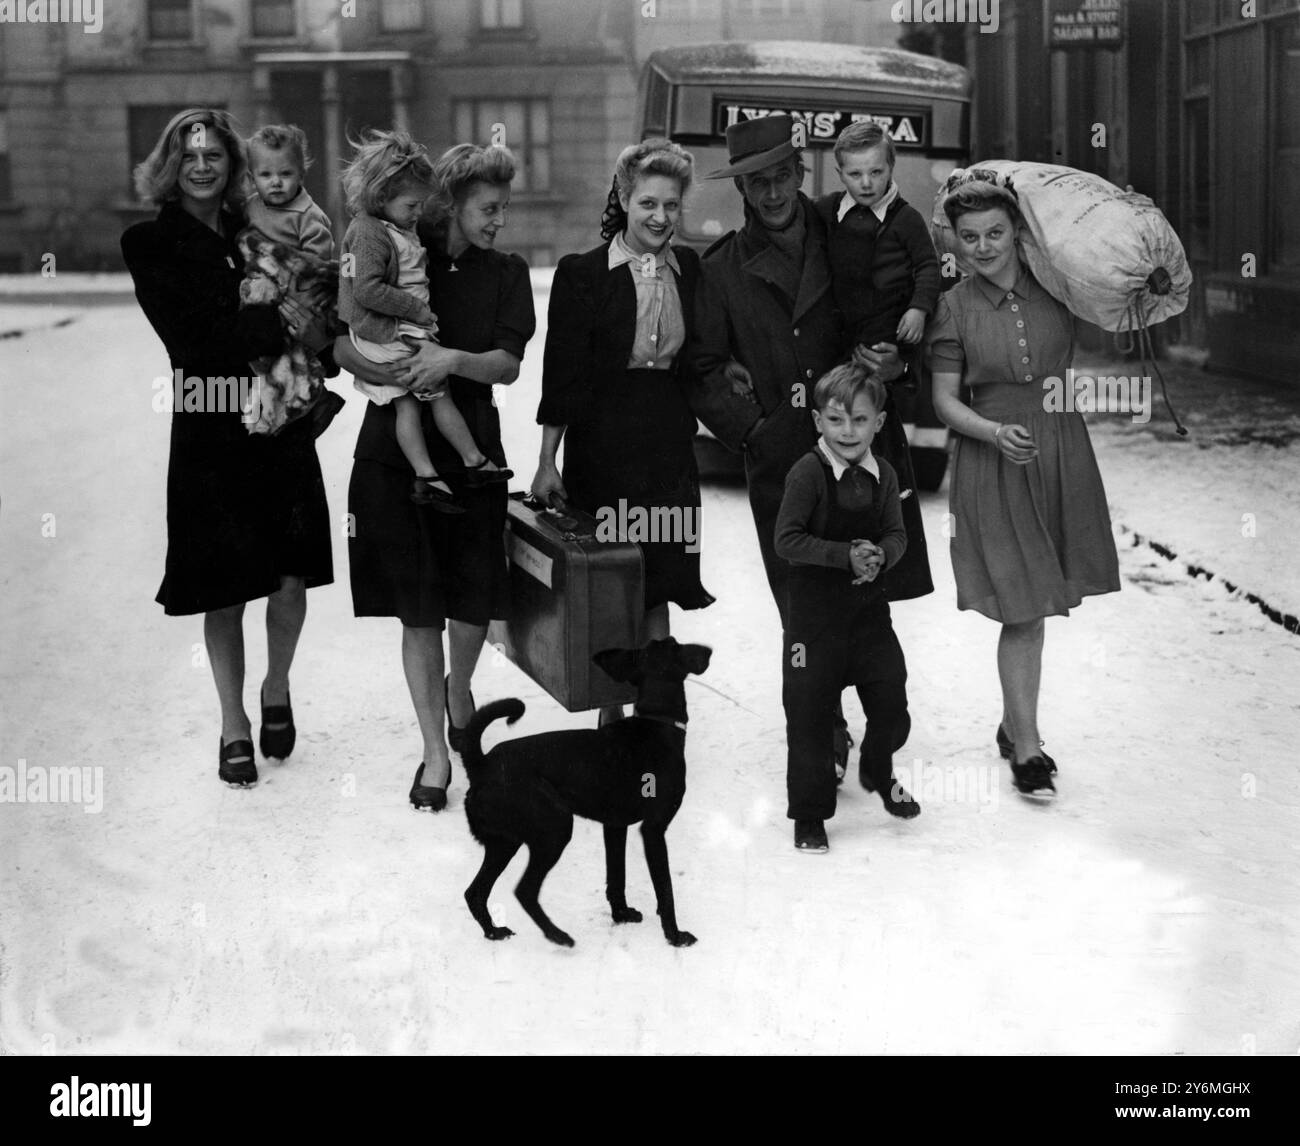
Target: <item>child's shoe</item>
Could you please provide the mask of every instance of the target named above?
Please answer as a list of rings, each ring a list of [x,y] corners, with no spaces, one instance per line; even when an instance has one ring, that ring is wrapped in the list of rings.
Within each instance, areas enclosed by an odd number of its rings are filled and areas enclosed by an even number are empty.
[[[815,854],[826,853],[829,849],[823,820],[795,820],[794,825],[794,845],[797,851]]]
[[[466,467],[464,483],[467,488],[480,488],[508,482],[514,475],[513,470],[506,468],[486,469],[490,459],[485,459],[476,466]]]
[[[919,815],[921,811],[919,804],[902,786],[895,777],[891,777],[881,791],[871,777],[865,762],[860,761],[859,772],[860,783],[866,791],[878,793],[887,812],[899,818],[910,819]]]
[[[437,477],[418,477],[414,479],[410,500],[417,505],[427,505],[439,512],[449,514],[465,514],[465,508],[457,502],[451,493],[435,484],[442,480]]]

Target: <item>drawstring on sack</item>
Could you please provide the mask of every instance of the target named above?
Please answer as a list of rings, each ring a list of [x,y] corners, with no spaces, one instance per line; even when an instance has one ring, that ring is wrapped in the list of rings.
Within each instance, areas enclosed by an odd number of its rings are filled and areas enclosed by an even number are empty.
[[[1125,313],[1126,324],[1114,334],[1116,346],[1120,353],[1127,355],[1137,348],[1140,365],[1151,370],[1160,382],[1162,399],[1180,437],[1188,437],[1188,431],[1181,423],[1169,399],[1166,381],[1158,366],[1144,308],[1140,304],[1143,291],[1139,289],[1130,301]],[[1157,267],[1144,284],[1153,294],[1160,295],[1169,293],[1172,281],[1167,271],[1162,267]]]

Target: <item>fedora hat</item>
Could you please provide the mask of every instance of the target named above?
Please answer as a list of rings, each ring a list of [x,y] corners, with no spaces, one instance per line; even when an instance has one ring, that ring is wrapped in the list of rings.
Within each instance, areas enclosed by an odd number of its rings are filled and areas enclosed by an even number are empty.
[[[798,154],[798,150],[791,141],[795,119],[785,112],[758,118],[743,120],[727,127],[725,134],[729,158],[729,165],[703,176],[704,179],[723,179],[753,173]]]

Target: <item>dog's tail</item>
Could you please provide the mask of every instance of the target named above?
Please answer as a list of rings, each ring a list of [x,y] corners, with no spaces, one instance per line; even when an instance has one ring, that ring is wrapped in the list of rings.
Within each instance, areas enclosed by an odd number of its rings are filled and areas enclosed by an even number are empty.
[[[464,734],[464,747],[462,753],[462,759],[468,774],[472,776],[483,760],[480,741],[483,733],[488,726],[496,720],[503,717],[512,725],[523,715],[525,708],[524,702],[516,698],[490,702],[477,710],[466,727]]]

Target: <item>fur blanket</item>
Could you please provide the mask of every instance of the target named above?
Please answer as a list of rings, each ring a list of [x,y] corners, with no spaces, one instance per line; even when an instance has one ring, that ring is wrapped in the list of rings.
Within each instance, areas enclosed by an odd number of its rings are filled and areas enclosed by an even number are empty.
[[[245,260],[245,275],[240,287],[241,305],[278,304],[290,289],[311,292],[317,311],[324,315],[331,331],[338,327],[336,305],[338,281],[338,261],[326,261],[313,254],[273,240],[254,227],[246,227],[236,239]],[[273,358],[260,358],[250,364],[257,376],[252,407],[245,412],[245,425],[250,434],[276,434],[290,423],[304,416],[326,393],[323,368],[317,356],[292,338],[284,352]]]

